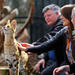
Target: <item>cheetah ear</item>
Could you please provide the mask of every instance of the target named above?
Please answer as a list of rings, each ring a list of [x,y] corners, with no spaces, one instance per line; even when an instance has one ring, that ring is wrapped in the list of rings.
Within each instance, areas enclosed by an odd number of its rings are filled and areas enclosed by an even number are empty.
[[[17,20],[12,20],[11,24],[14,30],[16,29],[17,22],[15,21]]]
[[[7,24],[10,24],[10,20],[9,21],[8,19]]]

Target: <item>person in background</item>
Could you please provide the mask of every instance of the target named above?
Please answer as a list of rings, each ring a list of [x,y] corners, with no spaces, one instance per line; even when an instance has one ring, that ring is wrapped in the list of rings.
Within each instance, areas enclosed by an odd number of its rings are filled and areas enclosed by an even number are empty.
[[[70,74],[75,73],[75,60],[73,56],[73,49],[70,56],[71,58],[70,61],[72,61],[72,63],[68,65],[60,66],[60,67],[54,69],[54,71],[53,71],[53,75],[58,75],[58,74],[64,73],[64,72],[69,72]],[[74,29],[72,30],[72,38],[73,38],[73,40],[71,40],[75,42],[75,5],[71,12],[73,13],[71,15],[69,15],[69,18],[71,16],[71,21],[72,21],[73,27]],[[68,13],[68,11],[65,12]],[[74,56],[75,56],[75,53]],[[73,44],[72,44],[73,45]],[[75,48],[74,49],[75,49]],[[75,50],[74,50],[75,51]]]
[[[25,47],[19,46],[19,50],[23,50],[27,52],[30,52],[40,54],[45,52],[44,57],[45,58],[43,58],[38,62],[34,68],[35,70],[39,71],[40,70],[40,66],[41,68],[42,66],[41,75],[52,75],[53,73],[54,68],[58,66],[63,63],[64,65],[65,61],[65,56],[66,52],[65,54],[66,46],[66,34],[63,33],[59,38],[51,42],[50,41],[51,38],[56,35],[56,33],[62,29],[64,27],[61,19],[60,18],[60,7],[54,4],[50,4],[52,5],[49,5],[45,7],[44,7],[43,11],[45,19],[45,20],[50,27],[50,31],[41,38],[38,40],[33,44],[35,46],[31,47]]]

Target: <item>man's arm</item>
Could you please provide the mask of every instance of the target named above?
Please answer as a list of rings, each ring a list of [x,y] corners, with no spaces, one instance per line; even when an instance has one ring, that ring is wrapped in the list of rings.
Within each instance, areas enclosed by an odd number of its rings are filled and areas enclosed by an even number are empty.
[[[56,47],[58,43],[58,40],[62,40],[60,38],[66,37],[65,38],[67,37],[65,36],[64,35],[65,31],[68,31],[66,29],[68,28],[66,27],[63,28],[59,31],[57,32],[55,36],[54,36],[49,40],[47,41],[42,43],[42,44],[35,46],[31,47],[27,47],[28,51],[27,49],[27,52],[32,52],[36,53],[41,52],[41,53],[47,51],[49,51],[51,49],[55,50]]]
[[[57,32],[55,36],[54,36],[49,40],[45,42],[42,43],[42,44],[31,47],[26,47],[25,49],[23,48],[24,51],[29,52],[38,53],[36,54],[46,52],[53,49],[54,51],[57,47],[58,42],[59,44],[59,40],[60,42],[62,37],[62,40],[64,36],[66,39],[66,35],[65,37],[64,34],[67,28],[65,27],[63,28],[59,31]],[[19,47],[21,50],[23,49]]]

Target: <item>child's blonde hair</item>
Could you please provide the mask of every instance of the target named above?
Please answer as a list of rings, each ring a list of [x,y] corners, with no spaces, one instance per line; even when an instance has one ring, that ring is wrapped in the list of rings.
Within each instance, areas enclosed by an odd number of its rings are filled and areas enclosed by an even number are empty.
[[[72,14],[75,14],[75,6],[72,10]]]

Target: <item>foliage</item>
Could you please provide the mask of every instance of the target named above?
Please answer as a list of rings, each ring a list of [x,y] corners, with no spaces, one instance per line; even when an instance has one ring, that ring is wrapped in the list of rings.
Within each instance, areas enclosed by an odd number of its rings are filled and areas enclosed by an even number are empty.
[[[5,3],[7,5],[11,7],[11,9],[18,8],[19,12],[19,16],[28,16],[28,15],[30,8],[30,0],[6,0]]]

